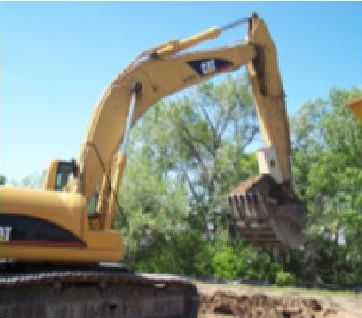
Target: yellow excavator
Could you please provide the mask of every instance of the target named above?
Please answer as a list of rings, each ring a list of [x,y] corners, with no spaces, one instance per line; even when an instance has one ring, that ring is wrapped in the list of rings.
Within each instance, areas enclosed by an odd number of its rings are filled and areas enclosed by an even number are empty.
[[[239,230],[248,240],[257,245],[277,247],[295,247],[299,245],[305,208],[293,192],[291,175],[289,130],[285,107],[285,97],[278,68],[276,49],[264,22],[256,13],[249,18],[242,19],[221,28],[210,28],[204,32],[183,40],[173,40],[144,52],[111,82],[96,106],[77,160],[67,161],[54,160],[49,166],[43,190],[0,187],[0,259],[0,318],[48,317],[196,317],[198,298],[195,286],[187,280],[175,276],[138,274],[117,264],[123,257],[123,245],[120,233],[112,227],[115,216],[117,196],[126,162],[127,145],[131,128],[140,117],[160,99],[182,89],[209,79],[218,74],[235,71],[245,64],[249,75],[258,116],[266,145],[258,154],[260,175],[246,181],[230,192],[229,202]],[[248,24],[248,33],[245,43],[202,51],[184,51],[203,41],[216,38],[224,31],[243,23]]]

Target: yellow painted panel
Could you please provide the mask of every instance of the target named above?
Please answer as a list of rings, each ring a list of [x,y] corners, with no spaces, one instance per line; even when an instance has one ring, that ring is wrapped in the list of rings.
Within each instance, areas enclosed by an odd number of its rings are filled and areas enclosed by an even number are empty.
[[[4,242],[0,243],[0,258],[8,258],[25,261],[50,261],[73,262],[92,262],[109,261],[116,262],[121,260],[123,256],[123,244],[119,232],[114,230],[101,232],[87,232],[85,239],[86,247],[55,246],[17,245],[13,245]]]
[[[33,189],[27,189],[7,187],[0,187],[0,214],[15,214],[39,218],[50,222],[71,232],[82,240],[83,235],[83,231],[86,225],[85,212],[86,210],[84,197],[78,194],[53,191],[49,191]]]
[[[352,110],[359,120],[362,122],[362,97],[355,99],[348,103],[348,105]]]

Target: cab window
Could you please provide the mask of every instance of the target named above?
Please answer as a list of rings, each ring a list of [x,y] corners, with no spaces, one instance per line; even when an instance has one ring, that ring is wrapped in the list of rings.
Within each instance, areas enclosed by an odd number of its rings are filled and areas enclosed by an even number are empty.
[[[70,176],[71,175],[73,175],[73,163],[71,162],[59,162],[57,170],[56,179],[55,190],[59,190],[59,191],[63,189],[67,183]]]

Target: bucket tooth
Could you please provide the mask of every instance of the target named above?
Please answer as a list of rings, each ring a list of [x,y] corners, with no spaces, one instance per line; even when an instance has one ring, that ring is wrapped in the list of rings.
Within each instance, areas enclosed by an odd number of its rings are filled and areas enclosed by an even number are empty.
[[[240,212],[240,216],[243,218],[247,217],[246,216],[246,213],[245,200],[243,196],[234,196],[239,199],[237,200],[238,204],[238,207]]]
[[[258,176],[250,178],[231,191],[229,195],[229,201],[230,207],[236,220],[237,227],[242,235],[253,244],[269,247],[286,248],[295,248],[299,246],[302,235],[302,227],[306,211],[304,204],[298,198],[290,189],[289,185],[277,183],[269,174],[262,174]]]
[[[244,200],[245,204],[246,216],[247,217],[251,219],[251,213],[250,204],[250,200],[249,196],[245,195]]]
[[[234,216],[234,217],[238,216],[236,214],[237,211],[236,210],[236,204],[234,200],[234,196],[228,196],[228,200],[229,206],[231,209],[232,213]]]
[[[257,212],[257,208],[256,203],[254,199],[254,195],[251,191],[251,193],[248,193],[248,197],[249,199],[251,210],[251,214],[253,218],[258,218]]]

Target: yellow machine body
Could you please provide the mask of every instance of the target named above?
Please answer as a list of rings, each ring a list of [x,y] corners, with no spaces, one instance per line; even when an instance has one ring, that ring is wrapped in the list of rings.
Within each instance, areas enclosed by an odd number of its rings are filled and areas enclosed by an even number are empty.
[[[12,188],[0,188],[1,208],[1,217],[5,219],[6,225],[2,232],[0,252],[2,258],[17,259],[31,261],[56,261],[93,262],[98,260],[111,261],[117,261],[121,259],[123,254],[123,245],[118,231],[110,229],[93,231],[89,229],[85,198],[81,194],[63,192]]]

